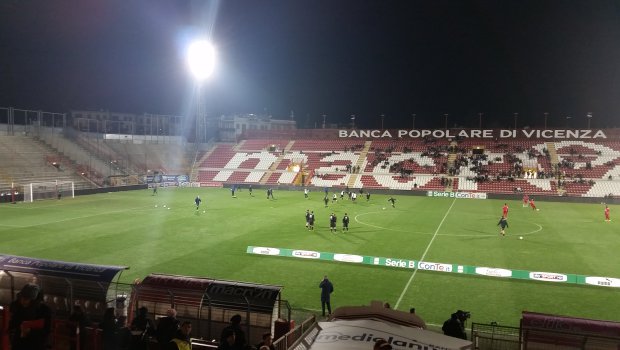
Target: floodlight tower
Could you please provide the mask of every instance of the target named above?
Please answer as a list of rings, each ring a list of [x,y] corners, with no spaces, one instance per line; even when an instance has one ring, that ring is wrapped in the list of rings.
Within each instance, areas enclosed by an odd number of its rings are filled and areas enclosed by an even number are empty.
[[[215,65],[215,49],[209,41],[202,39],[193,42],[188,46],[186,56],[189,69],[194,79],[195,84],[196,108],[196,142],[206,142],[206,119],[204,102],[202,94],[202,88],[205,81],[212,75]]]

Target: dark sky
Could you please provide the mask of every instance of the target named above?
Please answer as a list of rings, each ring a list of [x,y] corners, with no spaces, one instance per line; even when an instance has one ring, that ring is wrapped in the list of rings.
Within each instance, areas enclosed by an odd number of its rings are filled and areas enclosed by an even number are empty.
[[[449,113],[449,125],[478,127],[478,112],[484,112],[483,127],[513,126],[515,112],[519,112],[518,125],[542,126],[543,112],[549,112],[549,126],[586,127],[586,113],[593,112],[592,127],[620,126],[620,1],[596,0],[474,1],[298,0],[198,1],[168,0],[1,0],[0,11],[0,105],[63,112],[73,109],[101,109],[130,113],[189,114],[192,103],[192,82],[184,63],[183,48],[193,33],[209,30],[219,55],[216,73],[204,87],[207,114],[268,113],[279,119],[288,118],[292,110],[300,126],[312,126],[326,114],[328,122],[346,122],[353,113],[360,127],[379,128],[382,113],[385,117],[385,127],[410,128],[414,112],[418,128],[443,126],[445,113]]]

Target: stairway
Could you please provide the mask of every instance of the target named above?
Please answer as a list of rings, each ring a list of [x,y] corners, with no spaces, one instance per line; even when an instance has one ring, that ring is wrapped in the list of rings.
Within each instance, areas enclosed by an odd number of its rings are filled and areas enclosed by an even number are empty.
[[[261,184],[266,184],[266,183],[272,174],[278,167],[284,158],[285,155],[289,152],[292,147],[294,143],[294,141],[292,140],[288,142],[283,151],[278,158],[270,167],[265,173],[259,182]]]
[[[545,144],[548,151],[551,165],[553,167],[554,165],[559,163],[559,159],[557,153],[554,142],[546,142]],[[563,196],[566,191],[558,185],[557,190],[557,192],[559,196]]]
[[[369,151],[372,141],[365,141],[365,143],[364,147],[360,153],[360,155],[355,166],[360,168],[360,173],[361,171],[362,173],[363,169],[364,162]],[[350,175],[350,177],[347,183],[348,188],[353,188],[358,178],[361,174],[359,173],[355,173]]]

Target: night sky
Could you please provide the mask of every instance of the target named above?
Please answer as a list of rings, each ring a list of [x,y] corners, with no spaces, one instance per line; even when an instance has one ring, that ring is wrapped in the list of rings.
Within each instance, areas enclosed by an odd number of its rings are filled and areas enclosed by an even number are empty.
[[[455,1],[280,0],[241,1],[123,0],[1,0],[0,7],[0,106],[61,112],[77,109],[109,110],[118,112],[186,115],[191,114],[193,83],[184,63],[184,46],[195,33],[209,33],[219,53],[216,73],[204,86],[207,115],[246,113],[269,114],[278,119],[288,119],[292,110],[300,128],[321,125],[323,113],[329,122],[347,122],[353,114],[359,127],[378,128],[383,114],[385,127],[410,128],[416,113],[416,128],[443,127],[445,113],[449,113],[449,126],[478,127],[479,112],[483,112],[482,127],[512,127],[516,111],[519,126],[542,127],[544,111],[549,113],[548,126],[585,128],[587,112],[593,112],[592,127],[620,126],[620,1],[544,1]]]

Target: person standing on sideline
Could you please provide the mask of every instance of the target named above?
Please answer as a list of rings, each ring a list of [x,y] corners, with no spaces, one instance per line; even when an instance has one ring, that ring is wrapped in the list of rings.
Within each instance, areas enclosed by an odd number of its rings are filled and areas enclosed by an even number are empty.
[[[501,230],[500,232],[502,236],[505,236],[505,228],[509,226],[507,220],[505,216],[502,216],[499,221],[497,225],[500,226]]]
[[[342,230],[344,233],[345,229],[347,232],[349,229],[348,227],[350,219],[349,218],[347,214],[348,213],[345,213],[342,220],[343,226]]]
[[[249,193],[251,197],[253,197],[252,190],[252,185],[250,184],[248,188]]]
[[[199,210],[199,207],[201,203],[201,200],[199,196],[198,195],[195,199],[196,210]]]
[[[605,221],[608,222],[610,222],[611,221],[610,216],[610,209],[606,204],[604,212],[605,217]]]
[[[502,209],[502,216],[506,218],[507,218],[508,212],[508,208],[507,203],[505,203]]]
[[[332,314],[331,313],[331,309],[330,296],[334,289],[333,285],[329,280],[326,274],[318,287],[322,290],[321,291],[322,316],[325,316],[325,309],[327,305],[328,315]]]

